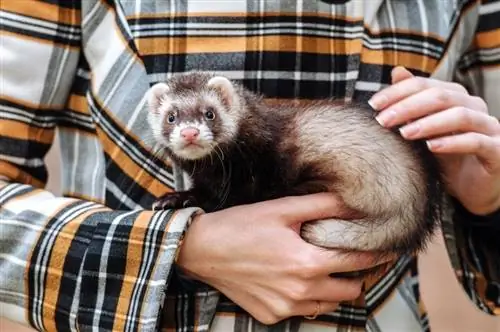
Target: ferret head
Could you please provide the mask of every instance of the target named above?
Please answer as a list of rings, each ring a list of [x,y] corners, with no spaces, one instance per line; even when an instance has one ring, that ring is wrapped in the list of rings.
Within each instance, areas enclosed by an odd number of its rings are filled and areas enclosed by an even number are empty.
[[[214,148],[218,145],[231,142],[236,136],[238,129],[238,123],[242,117],[241,101],[232,82],[225,77],[193,72],[173,75],[167,82],[154,84],[148,92],[147,99],[149,110],[148,120],[152,129],[155,139],[175,156],[182,160],[194,160],[201,159],[211,154]]]

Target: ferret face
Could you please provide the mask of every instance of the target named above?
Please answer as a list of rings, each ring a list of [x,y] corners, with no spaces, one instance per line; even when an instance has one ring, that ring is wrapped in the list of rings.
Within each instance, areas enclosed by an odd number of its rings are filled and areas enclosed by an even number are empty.
[[[210,79],[205,76],[191,77],[192,74],[178,74],[165,83],[158,83],[150,89],[148,99],[150,110],[148,119],[153,131],[156,140],[178,158],[186,160],[194,160],[201,159],[211,154],[217,145],[228,142],[236,135],[237,127],[237,118],[235,118],[232,84],[226,78],[216,78]]]
[[[221,140],[220,133],[222,125],[220,114],[221,105],[216,102],[192,95],[178,98],[174,96],[166,96],[165,104],[161,109],[158,119],[161,126],[159,129],[161,133],[160,141],[176,155],[182,159],[194,160],[202,158],[210,154],[217,143]]]

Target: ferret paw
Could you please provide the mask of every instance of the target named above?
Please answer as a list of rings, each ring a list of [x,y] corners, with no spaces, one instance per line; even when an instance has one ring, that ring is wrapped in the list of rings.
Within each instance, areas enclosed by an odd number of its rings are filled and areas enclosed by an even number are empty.
[[[174,209],[178,209],[196,206],[196,201],[193,197],[188,194],[181,192],[177,193],[171,193],[164,196],[160,198],[152,204],[152,208],[154,211],[163,210]]]

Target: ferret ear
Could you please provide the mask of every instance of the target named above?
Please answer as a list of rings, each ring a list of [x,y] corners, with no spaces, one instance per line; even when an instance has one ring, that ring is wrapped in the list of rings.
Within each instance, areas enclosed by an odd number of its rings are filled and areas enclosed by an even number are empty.
[[[148,90],[147,94],[147,101],[149,109],[152,112],[158,112],[158,110],[161,105],[162,99],[165,94],[169,91],[169,86],[166,84],[161,82],[154,85]]]
[[[229,108],[233,107],[235,102],[234,96],[236,94],[234,86],[230,80],[225,77],[217,76],[210,79],[207,84],[207,87],[211,88],[216,90],[222,98],[223,103]]]

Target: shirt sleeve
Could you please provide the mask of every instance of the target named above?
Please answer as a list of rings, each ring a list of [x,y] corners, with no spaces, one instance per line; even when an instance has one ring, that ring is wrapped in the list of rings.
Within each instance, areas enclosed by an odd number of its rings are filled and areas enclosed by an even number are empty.
[[[445,240],[451,261],[459,281],[465,291],[474,304],[481,310],[490,314],[500,315],[500,218],[498,213],[488,218],[483,218],[471,214],[456,201],[452,200],[450,205],[452,208],[451,219],[442,221]],[[468,88],[471,94],[482,97],[488,104],[490,114],[500,119],[500,0],[483,0],[479,8],[478,19],[475,36],[472,43],[459,62],[456,73],[456,80]]]
[[[0,311],[3,316],[39,330],[58,331],[89,329],[96,326],[101,330],[125,330],[156,331],[179,242],[193,215],[201,211],[195,208],[172,211],[113,211],[102,205],[88,201],[56,196],[44,189],[48,177],[44,158],[53,141],[56,124],[54,114],[64,108],[76,70],[80,51],[80,3],[75,1],[24,1],[0,1],[0,64],[1,68],[0,115]]]

